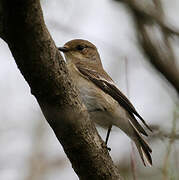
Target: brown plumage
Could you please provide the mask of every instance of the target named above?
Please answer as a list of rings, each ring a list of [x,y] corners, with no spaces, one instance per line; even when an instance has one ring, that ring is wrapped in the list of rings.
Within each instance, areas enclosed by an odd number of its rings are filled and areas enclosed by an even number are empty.
[[[118,127],[126,133],[135,143],[144,164],[145,166],[144,156],[150,165],[152,165],[152,159],[150,155],[152,151],[148,144],[146,143],[141,134],[147,136],[147,134],[143,127],[139,124],[136,118],[137,117],[141,120],[144,125],[151,131],[150,127],[146,123],[136,110],[132,104],[128,99],[116,86],[113,81],[108,74],[104,71],[97,48],[91,42],[84,40],[78,39],[67,42],[63,47],[58,49],[64,52],[67,63],[67,66],[77,87],[79,88],[81,97],[89,112],[91,119],[95,122],[103,127],[108,128],[114,125]]]

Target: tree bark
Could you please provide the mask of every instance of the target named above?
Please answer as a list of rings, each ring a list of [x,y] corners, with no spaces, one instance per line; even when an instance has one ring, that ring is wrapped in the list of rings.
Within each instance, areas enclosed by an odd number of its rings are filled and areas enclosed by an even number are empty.
[[[96,180],[114,180],[121,179],[117,168],[113,163],[104,143],[98,134],[93,123],[90,120],[86,108],[80,100],[78,91],[75,87],[70,77],[64,61],[61,55],[55,45],[45,25],[39,0],[0,0],[0,37],[4,39],[8,45],[20,71],[29,85],[32,93],[36,98],[46,119],[52,128],[57,138],[62,145],[66,154],[70,160],[73,168],[81,180],[95,179]]]

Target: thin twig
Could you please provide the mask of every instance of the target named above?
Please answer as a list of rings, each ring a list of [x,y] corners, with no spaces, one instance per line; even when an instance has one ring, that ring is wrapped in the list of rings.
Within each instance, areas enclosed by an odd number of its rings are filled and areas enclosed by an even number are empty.
[[[163,171],[163,180],[168,180],[169,178],[168,170],[169,166],[168,168],[169,164],[169,157],[172,149],[172,145],[174,141],[174,137],[176,132],[176,123],[177,117],[177,113],[175,110],[172,124],[171,137],[169,141],[169,143],[167,149],[167,150],[164,161],[163,168],[162,173]]]
[[[135,151],[134,147],[134,143],[135,142],[131,141],[131,151],[130,155],[131,161],[131,167],[133,179],[134,180],[138,179],[135,177],[137,177],[136,164]],[[128,72],[129,74],[128,69],[128,60],[129,59],[125,58],[125,73],[126,87],[126,93],[129,99],[129,85]]]
[[[137,180],[137,176],[136,163],[136,158],[135,154],[136,156],[135,152],[134,143],[135,142],[131,141],[131,146],[132,150],[130,155],[131,159],[131,166],[132,172],[133,180]]]

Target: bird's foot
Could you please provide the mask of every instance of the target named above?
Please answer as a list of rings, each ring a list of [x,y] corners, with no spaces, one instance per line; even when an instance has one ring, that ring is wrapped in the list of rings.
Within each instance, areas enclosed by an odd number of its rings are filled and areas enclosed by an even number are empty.
[[[112,149],[105,144],[104,148],[106,148],[110,153],[111,150]]]

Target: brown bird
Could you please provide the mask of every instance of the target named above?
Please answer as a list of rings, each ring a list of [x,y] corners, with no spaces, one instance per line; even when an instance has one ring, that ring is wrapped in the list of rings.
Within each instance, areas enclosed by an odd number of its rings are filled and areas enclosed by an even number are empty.
[[[80,92],[81,99],[86,106],[92,120],[96,123],[105,128],[108,128],[108,131],[106,139],[106,145],[108,140],[112,125],[115,125],[123,131],[134,141],[144,165],[145,165],[144,156],[148,163],[152,166],[152,161],[151,154],[152,150],[143,138],[141,134],[147,136],[147,134],[143,127],[137,121],[136,117],[140,119],[145,126],[151,131],[150,127],[146,123],[143,118],[142,118],[128,99],[116,86],[114,82],[106,72],[103,68],[101,61],[100,56],[95,45],[86,40],[77,39],[67,42],[63,47],[57,48],[64,53],[66,60],[68,69],[76,85]]]

